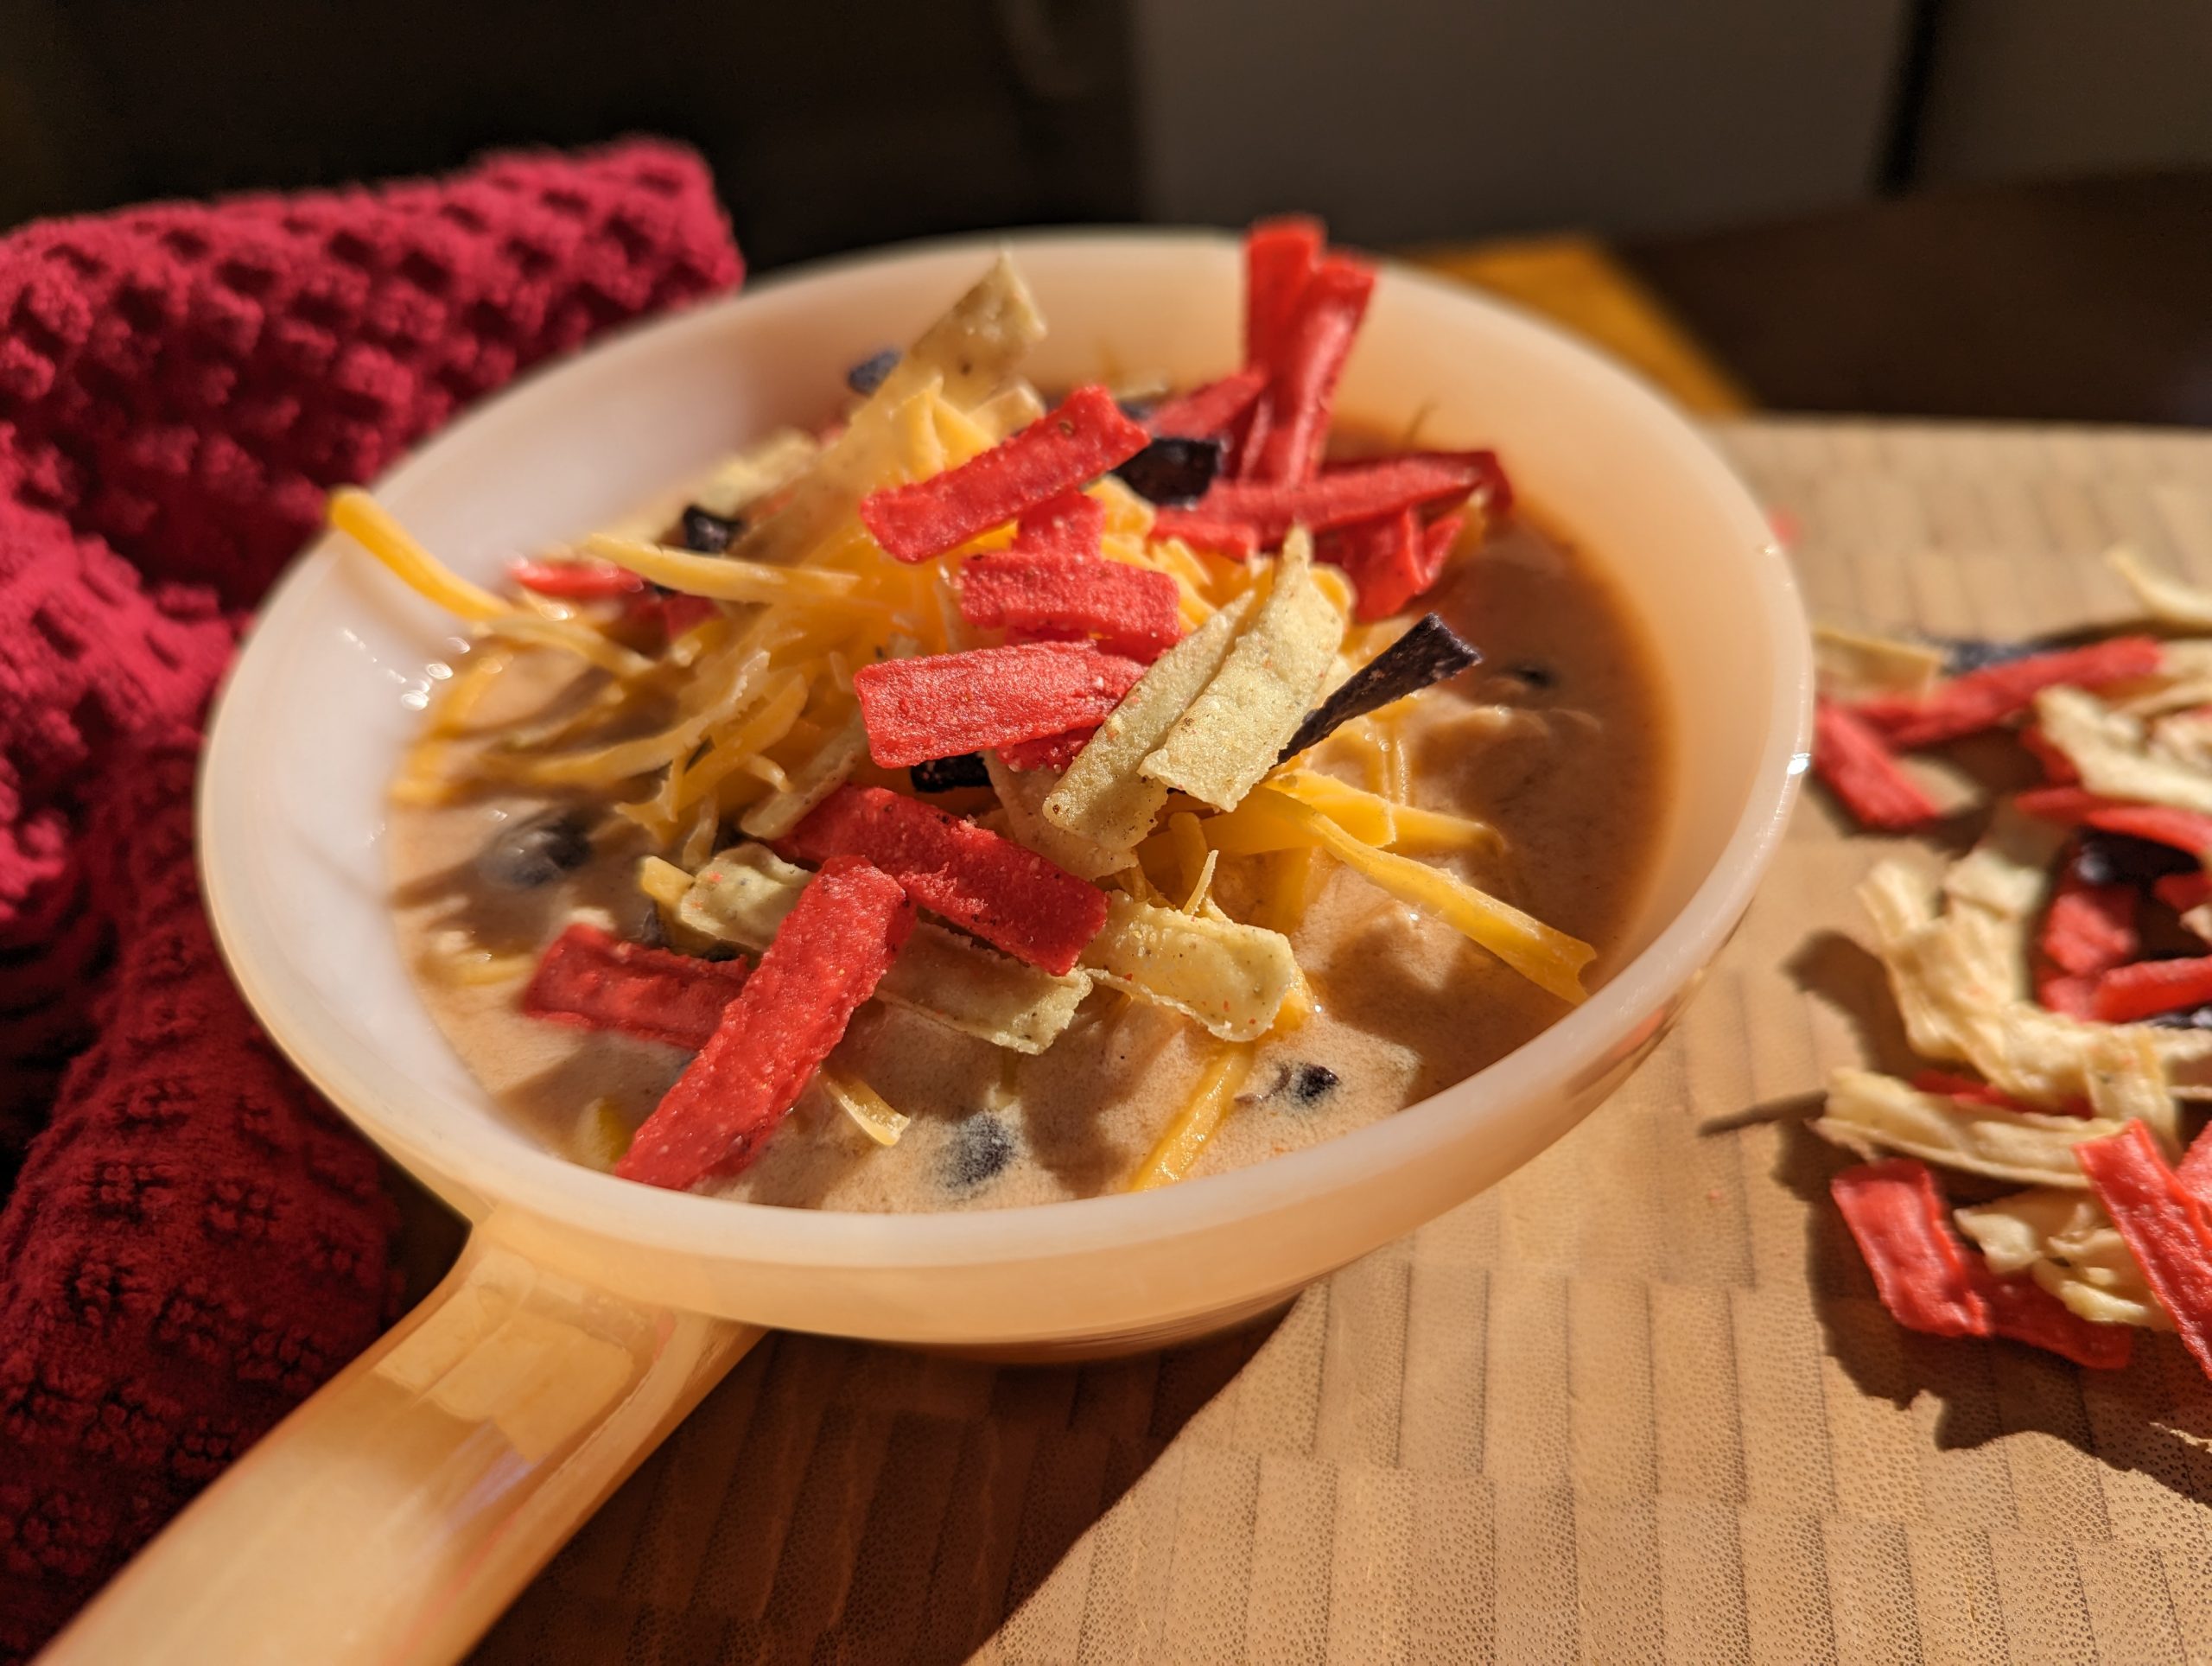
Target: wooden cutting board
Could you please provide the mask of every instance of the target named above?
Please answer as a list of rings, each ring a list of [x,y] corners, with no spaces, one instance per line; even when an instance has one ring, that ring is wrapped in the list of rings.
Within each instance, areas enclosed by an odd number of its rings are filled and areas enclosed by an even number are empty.
[[[2098,1375],[2017,1347],[1911,1337],[1888,1321],[1824,1193],[1839,1159],[1797,1126],[1828,1070],[1898,1045],[1850,890],[1887,845],[1843,834],[1824,803],[1809,799],[1751,915],[1678,1030],[1624,1091],[1538,1160],[1486,1195],[1314,1288],[1273,1328],[1160,1356],[1072,1370],[995,1369],[798,1336],[764,1343],[553,1564],[480,1649],[485,1662],[1728,1661],[2212,1661],[2212,1389],[2171,1339],[2147,1337],[2126,1372]],[[1759,492],[1796,526],[1809,607],[1825,620],[1952,633],[2024,634],[2126,612],[2096,555],[2118,538],[2212,583],[2212,436],[2101,430],[1751,419],[1713,429]]]

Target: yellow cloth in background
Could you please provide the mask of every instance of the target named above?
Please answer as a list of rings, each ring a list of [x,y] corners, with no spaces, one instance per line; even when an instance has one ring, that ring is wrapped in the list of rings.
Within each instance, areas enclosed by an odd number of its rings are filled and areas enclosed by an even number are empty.
[[[1707,415],[1738,414],[1757,408],[1748,392],[1713,359],[1656,297],[1598,241],[1582,235],[1566,235],[1425,246],[1404,251],[1406,258],[1516,303],[1605,351],[1636,370],[1693,412]]]

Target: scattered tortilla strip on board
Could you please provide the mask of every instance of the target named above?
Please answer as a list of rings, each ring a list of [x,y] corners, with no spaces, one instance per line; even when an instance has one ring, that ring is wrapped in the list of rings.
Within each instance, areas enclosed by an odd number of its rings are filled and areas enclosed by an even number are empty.
[[[1107,852],[1119,853],[1118,868],[1128,867],[1166,801],[1167,788],[1143,773],[1147,760],[1222,668],[1256,605],[1257,592],[1249,590],[1224,607],[1153,664],[1040,803],[1043,819]]]
[[[2088,1184],[2073,1159],[2075,1144],[2117,1133],[2124,1123],[1973,1107],[1944,1097],[1920,1092],[1904,1081],[1859,1069],[1837,1071],[1827,1093],[1824,1114],[1811,1123],[1813,1130],[1831,1142],[1869,1159],[1877,1152],[1897,1152],[1936,1165],[2024,1185],[2082,1191]]]
[[[1850,700],[1876,696],[1917,699],[1930,694],[1945,672],[1945,656],[1940,647],[1816,626],[1813,633],[1816,672],[1823,693],[1833,698]]]
[[[2094,1198],[2078,1190],[2040,1187],[1954,1211],[1954,1218],[1962,1233],[1980,1249],[1993,1271],[2003,1276],[2024,1272],[2085,1320],[2171,1331],[2174,1324],[2156,1300],[2125,1240]]]
[[[2126,583],[2147,614],[2164,623],[2192,628],[2212,629],[2212,593],[2152,567],[2133,547],[2122,544],[2107,550],[2105,558],[2108,566]]]
[[[1151,779],[1224,810],[1232,810],[1273,766],[1313,706],[1343,639],[1346,620],[1342,609],[1313,577],[1311,538],[1294,528],[1283,549],[1271,591],[1215,675],[1142,766]]]
[[[1109,899],[1107,923],[1084,951],[1084,963],[1101,982],[1187,1016],[1224,1041],[1253,1041],[1273,1027],[1285,1000],[1300,980],[1287,938],[1262,928],[1116,896]]]
[[[2157,804],[2212,814],[2212,776],[2149,748],[2144,725],[2138,718],[2113,709],[2093,695],[2071,688],[2053,688],[2037,696],[2036,710],[2044,737],[2075,765],[2087,790],[2104,797]]]
[[[1092,985],[1090,976],[1081,970],[1059,977],[1038,970],[925,919],[918,924],[875,991],[877,998],[915,1011],[961,1032],[1022,1053],[1040,1054],[1065,1030]],[[764,949],[812,875],[760,845],[743,843],[721,853],[698,872],[678,909],[678,919],[687,926],[743,947]]]
[[[1580,978],[1596,952],[1591,946],[1462,881],[1446,871],[1364,844],[1323,811],[1281,792],[1262,786],[1251,794],[1247,804],[1255,816],[1279,817],[1371,882],[1405,902],[1437,916],[1536,985],[1574,1005],[1587,998]]]

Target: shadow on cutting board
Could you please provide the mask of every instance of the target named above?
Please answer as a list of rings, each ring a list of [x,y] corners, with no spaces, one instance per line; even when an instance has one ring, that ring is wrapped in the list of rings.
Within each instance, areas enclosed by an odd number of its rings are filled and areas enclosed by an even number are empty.
[[[1807,1205],[1806,1277],[1831,1356],[1861,1392],[1905,1409],[1927,1396],[1936,1403],[1934,1444],[1945,1450],[1975,1447],[2003,1437],[2038,1432],[2066,1441],[2101,1463],[2138,1471],[2182,1497],[2212,1503],[2212,1399],[2193,1361],[2172,1335],[2137,1331],[2132,1363],[2120,1371],[2092,1371],[2022,1344],[1930,1337],[1904,1330],[1883,1309],[1858,1250],[1829,1196],[1830,1180],[1858,1160],[1820,1138],[1807,1124],[1821,1108],[1815,1095],[1772,1108],[1775,1121],[1790,1120],[1775,1175]],[[1906,1076],[1921,1065],[1909,1047],[1881,964],[1870,951],[1838,932],[1812,938],[1786,967],[1801,989],[1836,1008],[1853,1024],[1867,1068]],[[1975,1201],[2018,1190],[2017,1186],[1946,1173],[1944,1189],[1956,1202]]]
[[[815,1336],[768,1336],[607,1504],[479,1647],[477,1663],[576,1661],[960,1662],[988,1643],[1166,1449],[1189,1420],[1231,1383],[1276,1329],[1274,1319],[1256,1327],[1166,1352],[1069,1368],[996,1367]]]

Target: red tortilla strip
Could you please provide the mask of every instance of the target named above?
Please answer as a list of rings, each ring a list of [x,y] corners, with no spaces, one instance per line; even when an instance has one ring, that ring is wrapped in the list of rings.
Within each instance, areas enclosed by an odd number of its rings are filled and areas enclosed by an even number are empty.
[[[2073,785],[2080,784],[2080,774],[2071,760],[2048,740],[2038,725],[2031,723],[2019,733],[2022,744],[2037,760],[2043,769],[2046,782],[2053,785]]]
[[[1946,1097],[1961,1103],[1992,1107],[2020,1113],[2065,1115],[2082,1119],[2089,1119],[2094,1112],[2086,1099],[2073,1098],[2055,1108],[2033,1105],[2009,1096],[1995,1086],[1967,1075],[1926,1067],[1915,1073],[1910,1082],[1917,1091]]]
[[[1452,512],[1424,525],[1416,512],[1410,508],[1394,518],[1344,528],[1325,536],[1317,545],[1317,556],[1342,567],[1355,586],[1357,618],[1369,621],[1394,615],[1433,586],[1465,523],[1465,514]]]
[[[2193,1008],[2212,1002],[2212,957],[2139,962],[2111,969],[2097,978],[2089,1002],[2089,1017],[2104,1023],[2132,1023],[2168,1012]]]
[[[2176,1173],[2183,1185],[2212,1211],[2212,1122],[2199,1132],[2184,1153]]]
[[[1974,1289],[1966,1256],[1950,1228],[1945,1204],[1927,1165],[1914,1159],[1895,1158],[1844,1170],[1831,1180],[1831,1192],[1875,1281],[1883,1304],[1899,1322],[1912,1330],[1942,1336],[1985,1336],[1990,1333],[1987,1306]]]
[[[2140,940],[2136,927],[2137,891],[2126,884],[2088,885],[2069,869],[2063,873],[2044,921],[2039,946],[2045,959],[2068,975],[2091,976],[2123,965],[2140,951]]]
[[[1014,744],[999,749],[999,756],[1008,766],[1018,770],[1067,769],[1096,731],[1096,725],[1077,728],[1056,734]]]
[[[1397,516],[1409,507],[1436,513],[1465,499],[1488,478],[1484,465],[1452,459],[1450,454],[1432,454],[1414,460],[1384,459],[1326,472],[1310,480],[1284,484],[1244,480],[1217,480],[1204,498],[1188,510],[1162,509],[1155,519],[1155,537],[1188,536],[1183,527],[1233,523],[1249,526],[1261,547],[1274,547],[1294,525],[1303,525],[1314,533]]]
[[[1016,548],[1088,558],[1100,556],[1105,512],[1103,505],[1083,491],[1071,489],[1026,511],[1017,518]]]
[[[1906,1328],[1939,1336],[2001,1337],[2048,1350],[2088,1367],[2110,1370],[2126,1364],[2133,1345],[2126,1327],[2085,1321],[2025,1276],[2000,1277],[1961,1245],[1952,1229],[1948,1207],[1928,1166],[1916,1160],[1899,1158],[1846,1170],[1831,1180],[1831,1192],[1872,1273],[1885,1307]]]
[[[853,677],[872,758],[883,767],[901,767],[1062,733],[1074,724],[1098,722],[1112,711],[1145,669],[1132,659],[1100,652],[1087,643],[1042,642],[971,650],[950,654],[880,661],[861,668]]]
[[[845,1032],[852,1014],[873,992],[913,926],[915,906],[899,882],[861,861],[829,862],[804,889],[738,997],[729,1003],[712,1036],[642,1126],[614,1171],[620,1177],[671,1189],[685,1190],[710,1175],[734,1173],[753,1160]]]
[[[1248,560],[1257,553],[1261,544],[1258,532],[1249,525],[1212,518],[1187,510],[1168,508],[1157,511],[1150,537],[1157,542],[1176,537],[1194,549],[1238,560]]]
[[[1968,1266],[1973,1286],[1987,1311],[1991,1334],[2045,1350],[2091,1370],[2124,1369],[2131,1358],[2134,1331],[2126,1325],[2091,1321],[2073,1312],[2026,1273],[1999,1276],[1979,1255],[1970,1256]]]
[[[2198,872],[2163,875],[2152,881],[2152,893],[2158,900],[2178,913],[2185,913],[2212,900],[2212,873]]]
[[[841,787],[774,848],[789,861],[824,862],[837,856],[859,855],[899,880],[918,903],[1018,958],[1057,975],[1067,973],[1107,919],[1107,900],[1102,892],[1013,841],[919,801],[877,787]]]
[[[2030,711],[2036,695],[2047,688],[2064,685],[2091,689],[2158,672],[2163,651],[2154,638],[2117,637],[2083,647],[2032,655],[1984,668],[1949,680],[1918,699],[1889,698],[1861,702],[1854,709],[1897,747],[1908,749],[1939,744],[1999,726]]]
[[[579,1027],[614,1031],[696,1051],[713,1034],[724,1008],[746,983],[749,964],[741,957],[717,963],[616,938],[596,926],[580,922],[570,925],[548,947],[521,997],[521,1009],[530,1016]]]
[[[2136,804],[2105,798],[2079,787],[2053,786],[2016,794],[2014,803],[2024,813],[2068,825],[2085,825],[2106,831],[2134,836],[2202,856],[2212,855],[2212,816],[2171,806]]]
[[[646,582],[639,575],[607,563],[594,561],[542,561],[524,558],[511,563],[510,574],[517,584],[535,593],[557,600],[580,601],[621,599],[644,592]]]
[[[1107,472],[1145,448],[1152,436],[1125,415],[1103,386],[1079,388],[1040,419],[967,462],[925,480],[870,493],[859,504],[860,519],[884,550],[903,562],[919,562],[939,555]]]
[[[2183,1342],[2209,1376],[2212,1376],[2212,1226],[2202,1203],[2168,1166],[2146,1126],[2136,1120],[2118,1135],[2075,1145],[2075,1155],[2093,1191],[2133,1253],[2154,1294],[2175,1323]]]
[[[1268,362],[1270,376],[1266,395],[1270,423],[1242,464],[1239,478],[1278,482],[1300,482],[1313,475],[1327,433],[1337,385],[1372,294],[1376,275],[1371,268],[1341,255],[1325,258],[1306,282],[1284,337]]]
[[[1471,495],[1487,515],[1502,518],[1510,512],[1516,499],[1510,480],[1494,449],[1482,448],[1461,451],[1420,450],[1393,453],[1391,461],[1434,463],[1470,473],[1475,477]],[[1363,460],[1324,461],[1319,473],[1327,475],[1360,467]]]
[[[1226,436],[1257,400],[1268,380],[1267,370],[1255,365],[1165,402],[1154,410],[1146,424],[1157,437],[1211,438]]]
[[[1325,241],[1325,229],[1316,218],[1293,215],[1258,221],[1250,227],[1245,239],[1246,289],[1245,355],[1247,365],[1269,373],[1281,359],[1305,288],[1319,263]]]
[[[1813,760],[1814,771],[1860,826],[1885,830],[1904,830],[1939,820],[1942,811],[1926,791],[1906,773],[1883,738],[1849,708],[1822,698],[1816,702]]]
[[[2080,1020],[2092,1019],[2096,982],[2095,977],[2075,976],[2044,968],[2036,977],[2037,1002],[2047,1010]]]
[[[1182,637],[1179,589],[1173,578],[1166,572],[1084,556],[1033,552],[1018,545],[1010,550],[976,556],[963,564],[959,578],[961,613],[969,626],[1020,633],[1028,639],[1074,639],[1095,637],[1104,650],[1147,665]]]

